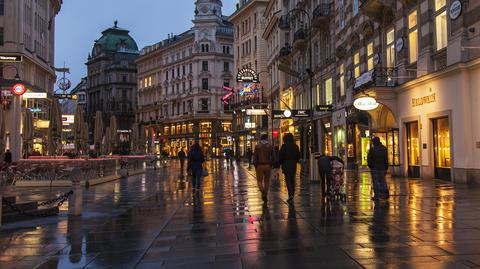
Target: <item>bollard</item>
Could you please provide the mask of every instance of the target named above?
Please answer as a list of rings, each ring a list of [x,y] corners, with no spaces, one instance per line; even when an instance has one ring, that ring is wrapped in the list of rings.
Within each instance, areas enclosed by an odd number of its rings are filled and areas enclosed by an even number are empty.
[[[83,191],[79,180],[73,180],[72,183],[73,190],[73,194],[69,197],[69,202],[68,215],[71,216],[79,216],[82,214],[83,206]]]

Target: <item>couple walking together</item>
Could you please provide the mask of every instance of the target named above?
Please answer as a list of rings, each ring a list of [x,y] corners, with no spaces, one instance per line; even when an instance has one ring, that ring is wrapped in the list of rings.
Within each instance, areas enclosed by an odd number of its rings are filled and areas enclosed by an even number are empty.
[[[271,171],[275,164],[279,164],[285,177],[289,197],[287,201],[292,203],[295,191],[295,178],[297,167],[300,157],[300,152],[298,147],[294,142],[293,134],[289,133],[284,136],[283,141],[284,142],[278,154],[268,140],[268,135],[265,134],[261,136],[261,140],[256,146],[253,155],[253,163],[255,167],[258,186],[262,194],[262,199],[265,204],[268,199],[268,195]]]

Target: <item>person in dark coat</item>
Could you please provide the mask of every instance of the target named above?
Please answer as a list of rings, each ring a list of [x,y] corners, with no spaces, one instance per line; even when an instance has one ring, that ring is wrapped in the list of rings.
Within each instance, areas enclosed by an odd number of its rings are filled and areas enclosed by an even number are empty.
[[[205,161],[203,152],[199,144],[195,143],[190,151],[188,155],[188,169],[192,172],[193,187],[195,191],[199,191],[203,170],[203,165],[204,161]]]
[[[248,148],[246,154],[248,161],[249,166],[248,166],[250,169],[252,161],[253,153],[251,148]]]
[[[326,197],[329,193],[331,189],[332,181],[332,166],[331,164],[332,158],[329,156],[323,154],[319,157],[318,161],[318,165],[319,173],[321,179],[322,197]]]
[[[389,192],[385,177],[389,166],[388,161],[388,153],[387,149],[380,141],[379,137],[374,137],[372,140],[373,147],[369,150],[367,158],[368,166],[371,171],[372,182],[374,193],[373,200],[385,199],[389,199]]]
[[[295,177],[297,169],[297,165],[300,159],[300,153],[299,148],[294,142],[294,138],[292,134],[288,132],[283,138],[283,144],[280,150],[279,157],[279,163],[281,164],[282,172],[284,173],[289,197],[287,201],[292,204],[295,192]]]
[[[181,148],[177,155],[179,159],[181,168],[179,169],[181,169],[181,173],[183,173],[184,169],[184,165],[186,157],[186,154],[184,150],[183,152],[183,148]]]
[[[5,163],[10,164],[12,163],[12,154],[10,150],[8,149],[7,149],[4,155],[4,159]]]

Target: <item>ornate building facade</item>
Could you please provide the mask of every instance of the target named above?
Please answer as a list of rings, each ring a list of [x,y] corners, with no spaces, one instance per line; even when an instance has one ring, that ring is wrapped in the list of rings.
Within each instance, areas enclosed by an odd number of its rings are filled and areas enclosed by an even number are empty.
[[[35,99],[26,99],[20,96],[12,96],[12,86],[17,83],[23,83],[29,92],[47,93],[50,98],[53,94],[56,77],[54,65],[55,47],[55,18],[61,8],[63,0],[1,0],[0,5],[0,52],[1,56],[0,63],[0,84],[2,92],[2,101],[6,123],[5,139],[2,143],[6,148],[11,150],[13,159],[16,160],[34,150],[47,155],[48,125],[48,117],[51,103],[49,98]],[[22,116],[31,108],[34,125],[33,137],[24,137],[20,123]]]
[[[119,136],[120,141],[126,141],[130,139],[129,135],[133,122],[134,124],[137,90],[137,67],[135,61],[139,55],[138,47],[134,39],[129,35],[129,31],[118,27],[117,22],[115,22],[113,27],[107,29],[102,32],[102,37],[95,41],[92,52],[88,57],[87,66],[87,85],[85,90],[87,99],[86,104],[86,120],[89,125],[90,140],[93,142],[93,138],[96,112],[101,110],[103,117],[103,122],[108,126],[112,116],[116,117],[118,130],[117,128],[116,132]]]
[[[146,132],[147,141],[145,151],[152,153],[164,151],[175,157],[180,148],[188,149],[193,142],[199,141],[204,150],[213,155],[217,156],[221,155],[223,150],[233,147],[232,130],[232,114],[229,106],[224,104],[221,99],[225,93],[223,87],[233,85],[233,27],[222,14],[222,2],[218,0],[196,0],[195,5],[195,12],[192,28],[178,35],[170,34],[168,38],[143,49],[137,62],[139,70],[138,85],[138,105],[136,115],[136,120]]]

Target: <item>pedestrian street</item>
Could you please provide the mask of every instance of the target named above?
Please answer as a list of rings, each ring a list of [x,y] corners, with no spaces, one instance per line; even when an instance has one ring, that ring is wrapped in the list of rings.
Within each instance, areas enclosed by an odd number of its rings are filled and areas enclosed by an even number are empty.
[[[150,169],[144,174],[84,189],[84,211],[80,218],[69,218],[66,213],[68,205],[63,205],[59,216],[3,225],[0,234],[0,268],[220,268],[480,268],[480,187],[453,184],[435,180],[387,178],[391,196],[388,202],[371,202],[370,176],[366,173],[354,174],[347,171],[347,201],[326,201],[321,198],[320,185],[303,181],[297,176],[297,192],[293,204],[288,206],[286,185],[283,181],[271,181],[268,204],[264,206],[256,184],[255,172],[243,163],[228,164],[222,160],[211,160],[206,163],[210,173],[204,179],[201,191],[193,195],[188,179],[180,174],[178,162],[171,160],[166,168]],[[26,199],[42,199],[69,189],[8,190]]]

